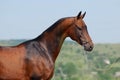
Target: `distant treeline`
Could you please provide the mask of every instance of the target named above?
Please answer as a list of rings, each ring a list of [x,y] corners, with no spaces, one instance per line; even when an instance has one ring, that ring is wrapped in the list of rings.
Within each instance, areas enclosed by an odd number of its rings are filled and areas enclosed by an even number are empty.
[[[27,40],[25,39],[15,39],[11,40],[0,40],[0,46],[14,46],[19,44]]]

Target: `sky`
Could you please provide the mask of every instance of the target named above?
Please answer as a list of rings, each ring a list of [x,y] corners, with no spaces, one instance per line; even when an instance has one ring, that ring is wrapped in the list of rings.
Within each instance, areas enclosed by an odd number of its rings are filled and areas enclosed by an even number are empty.
[[[94,43],[120,43],[120,0],[0,0],[0,40],[8,39],[32,39],[38,36],[39,35],[50,26],[59,19],[65,17],[77,16],[77,14],[81,11],[84,13],[86,10],[86,15],[84,19],[85,23],[87,24],[88,30],[89,33]]]

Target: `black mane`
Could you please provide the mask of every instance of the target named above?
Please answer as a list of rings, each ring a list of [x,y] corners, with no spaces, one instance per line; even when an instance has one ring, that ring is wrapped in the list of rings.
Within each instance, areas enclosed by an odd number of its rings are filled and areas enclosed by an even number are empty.
[[[48,31],[46,32],[50,32],[56,28],[56,26],[57,26],[63,22],[66,18],[62,18],[57,21],[46,30],[45,32]]]

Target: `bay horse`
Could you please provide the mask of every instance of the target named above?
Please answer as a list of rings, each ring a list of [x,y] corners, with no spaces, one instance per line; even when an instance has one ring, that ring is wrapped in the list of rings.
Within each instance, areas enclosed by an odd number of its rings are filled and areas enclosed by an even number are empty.
[[[85,23],[83,20],[84,16],[85,16],[86,12],[83,14],[80,12],[77,16],[73,17],[70,17],[62,18],[56,22],[46,30],[40,35],[39,36],[35,38],[24,42],[16,46],[0,46],[0,80],[50,80],[52,77],[54,73],[54,68],[56,59],[60,51],[62,45],[66,37],[70,37],[73,40],[77,42],[82,46],[83,46],[86,51],[91,51],[93,48],[93,43],[88,33],[86,24]]]

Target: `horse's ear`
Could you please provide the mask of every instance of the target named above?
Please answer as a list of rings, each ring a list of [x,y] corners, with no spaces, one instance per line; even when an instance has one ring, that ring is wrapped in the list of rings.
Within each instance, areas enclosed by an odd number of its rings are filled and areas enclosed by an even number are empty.
[[[83,19],[85,17],[86,13],[85,11],[84,14],[80,17]]]
[[[81,10],[77,16],[77,19],[79,19],[81,15],[82,11]]]

